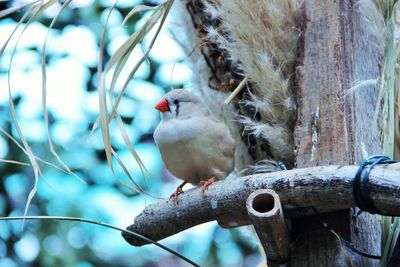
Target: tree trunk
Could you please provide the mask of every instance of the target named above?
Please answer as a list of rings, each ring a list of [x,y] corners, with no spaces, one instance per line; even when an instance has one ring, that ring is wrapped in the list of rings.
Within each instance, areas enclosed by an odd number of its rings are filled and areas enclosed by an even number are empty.
[[[296,149],[296,168],[334,164],[357,164],[361,162],[366,151],[369,155],[381,152],[379,133],[373,118],[378,92],[377,86],[367,86],[347,95],[346,91],[357,81],[379,78],[381,57],[379,49],[371,41],[371,28],[355,1],[340,0],[336,1],[308,0],[304,3],[301,26],[303,35],[299,47],[301,62],[297,69],[298,95],[298,117],[294,136]],[[332,233],[324,229],[315,216],[293,219],[292,240],[294,248],[291,254],[290,266],[379,266],[379,260],[365,258],[344,249]],[[350,242],[359,250],[372,255],[380,255],[381,231],[377,217],[365,212],[356,218],[352,210],[343,211],[322,215],[337,233]]]

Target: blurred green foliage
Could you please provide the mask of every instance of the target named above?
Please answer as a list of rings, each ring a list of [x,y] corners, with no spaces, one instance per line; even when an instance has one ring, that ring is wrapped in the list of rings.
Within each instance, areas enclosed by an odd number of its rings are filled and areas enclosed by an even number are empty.
[[[117,182],[106,163],[104,151],[99,130],[89,134],[98,114],[97,99],[97,58],[100,39],[106,15],[113,2],[105,1],[73,1],[71,7],[66,9],[55,25],[48,41],[47,56],[50,127],[57,151],[70,168],[85,180],[86,184],[48,165],[41,164],[42,172],[38,192],[29,209],[29,215],[52,215],[81,217],[103,221],[122,227],[127,226],[146,204],[156,201],[152,198],[129,191]],[[20,222],[0,222],[0,267],[25,266],[187,266],[182,261],[154,246],[135,248],[125,243],[118,232],[92,225],[58,221],[27,221],[22,232]],[[156,46],[131,83],[121,103],[119,110],[134,146],[153,176],[145,180],[122,140],[116,124],[111,123],[110,129],[114,148],[136,180],[151,194],[166,197],[174,190],[179,181],[172,177],[165,169],[152,139],[152,133],[158,121],[158,114],[153,108],[154,104],[171,87],[180,88],[189,78],[189,69],[183,61],[186,56],[176,47],[171,46],[171,40],[166,29]],[[11,74],[13,97],[18,120],[35,155],[54,164],[58,163],[49,151],[41,106],[40,65],[41,44],[57,8],[41,16],[27,29],[14,57]],[[256,244],[246,229],[232,230],[221,229],[214,223],[208,223],[172,237],[163,243],[204,266],[255,266],[261,259]],[[2,178],[0,185],[0,216],[22,215],[29,192],[35,183],[31,167],[0,162],[0,174]],[[122,20],[135,4],[156,5],[150,1],[120,1],[111,17],[105,55],[107,61],[123,40],[133,33],[143,18],[137,14],[131,18],[125,27],[121,25]],[[19,140],[11,119],[7,90],[7,77],[12,44],[0,59],[0,127]],[[28,162],[26,155],[6,136],[0,134],[0,158]],[[9,33],[24,12],[18,12],[0,21],[0,32]],[[121,169],[116,168],[116,176],[128,184],[127,177]],[[0,11],[17,2],[0,2]],[[3,33],[0,42],[4,42],[8,35]],[[172,68],[178,73],[171,76]],[[140,56],[141,52],[138,48],[136,56]]]

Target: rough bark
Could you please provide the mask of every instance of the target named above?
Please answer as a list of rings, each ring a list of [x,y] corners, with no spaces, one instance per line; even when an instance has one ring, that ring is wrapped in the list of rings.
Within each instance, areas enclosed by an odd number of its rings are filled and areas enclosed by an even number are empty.
[[[304,2],[305,7],[303,17],[303,42],[301,46],[301,64],[298,68],[298,119],[295,132],[296,158],[296,167],[303,167],[334,164],[349,164],[360,163],[363,157],[361,150],[365,149],[370,155],[381,152],[378,131],[373,119],[373,114],[377,97],[377,87],[371,86],[357,91],[352,95],[345,94],[355,81],[379,78],[380,55],[378,50],[369,39],[370,35],[368,24],[358,9],[356,1],[333,1],[311,0]],[[292,234],[294,239],[301,237],[296,243],[291,255],[291,266],[345,266],[350,264],[335,237],[329,232],[318,227],[319,223],[313,217],[293,221],[293,225],[307,225],[312,226],[305,229],[294,227]],[[380,255],[380,227],[376,217],[365,213],[356,219],[351,211],[331,215],[333,225],[343,225],[338,232],[360,250],[375,255]],[[380,261],[354,257],[350,259],[355,266],[378,266]]]
[[[259,189],[269,188],[275,191],[280,197],[287,218],[312,214],[311,206],[315,207],[319,212],[329,212],[354,207],[354,203],[352,191],[352,181],[359,166],[325,166],[254,175],[221,181],[213,184],[203,195],[198,187],[184,192],[179,198],[179,204],[178,208],[172,201],[164,201],[148,206],[135,218],[134,223],[127,229],[141,234],[154,240],[160,240],[199,224],[214,220],[223,221],[226,225],[233,227],[252,223],[247,215],[246,202],[249,195]],[[400,215],[400,182],[398,178],[399,163],[385,166],[377,166],[370,174],[371,197],[376,207],[383,212],[389,215]],[[144,245],[143,241],[126,234],[122,234],[128,243],[138,246]]]

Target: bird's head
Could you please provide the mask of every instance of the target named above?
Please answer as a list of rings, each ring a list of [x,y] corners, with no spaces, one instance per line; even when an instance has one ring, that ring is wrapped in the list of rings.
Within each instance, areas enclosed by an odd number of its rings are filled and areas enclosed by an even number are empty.
[[[174,89],[167,93],[157,104],[155,108],[161,112],[161,119],[182,118],[186,118],[198,115],[208,113],[204,106],[198,98],[193,94],[185,90],[181,89]]]

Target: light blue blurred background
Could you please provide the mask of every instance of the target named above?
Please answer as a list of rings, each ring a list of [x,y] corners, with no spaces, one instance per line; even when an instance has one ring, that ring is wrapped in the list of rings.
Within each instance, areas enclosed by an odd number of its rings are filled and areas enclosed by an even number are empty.
[[[86,185],[74,177],[49,166],[41,165],[43,173],[40,179],[38,192],[29,209],[28,215],[74,216],[103,221],[124,228],[133,222],[133,218],[148,204],[158,200],[136,194],[120,186],[106,163],[100,129],[90,134],[91,128],[99,113],[96,70],[97,66],[100,38],[105,20],[113,1],[75,0],[63,14],[49,36],[47,48],[47,98],[51,124],[51,135],[59,155],[72,170],[85,180]],[[118,232],[98,226],[69,222],[46,221],[40,222],[26,222],[25,229],[21,232],[21,222],[10,222],[0,221],[0,267],[29,266],[188,266],[184,262],[152,245],[139,248],[132,247],[123,240]],[[134,178],[151,194],[162,197],[168,197],[180,182],[165,170],[159,152],[152,139],[152,134],[159,119],[159,114],[153,106],[171,87],[181,87],[190,80],[191,71],[185,61],[187,57],[170,36],[165,26],[148,58],[142,65],[129,85],[118,110],[123,119],[131,141],[147,168],[153,175],[145,180],[125,144],[116,123],[110,123],[112,145]],[[62,4],[57,3],[46,11],[38,20],[30,25],[20,39],[10,69],[10,61],[16,38],[12,39],[0,61],[0,127],[19,140],[16,130],[12,125],[8,93],[8,74],[10,70],[12,96],[16,107],[16,115],[23,134],[37,156],[56,164],[56,159],[50,154],[43,115],[42,102],[41,53],[44,39],[48,31],[47,27]],[[261,260],[256,243],[247,229],[225,230],[213,222],[193,228],[161,242],[203,266],[254,266]],[[1,216],[11,216],[22,215],[28,195],[34,184],[34,175],[30,167],[0,162],[1,185],[0,206]],[[147,14],[133,17],[125,27],[121,25],[124,17],[134,5],[143,4],[155,5],[152,1],[120,0],[110,18],[105,59],[109,58],[143,21]],[[0,159],[10,159],[28,163],[28,158],[5,135],[0,135]],[[19,12],[0,21],[0,46],[4,43],[16,26],[16,21],[23,13]],[[149,40],[145,40],[142,47],[136,48],[120,78],[116,88],[118,93],[131,68],[141,56]],[[114,160],[116,177],[129,184],[125,174]],[[15,1],[7,4],[1,3],[1,9],[19,3]]]

